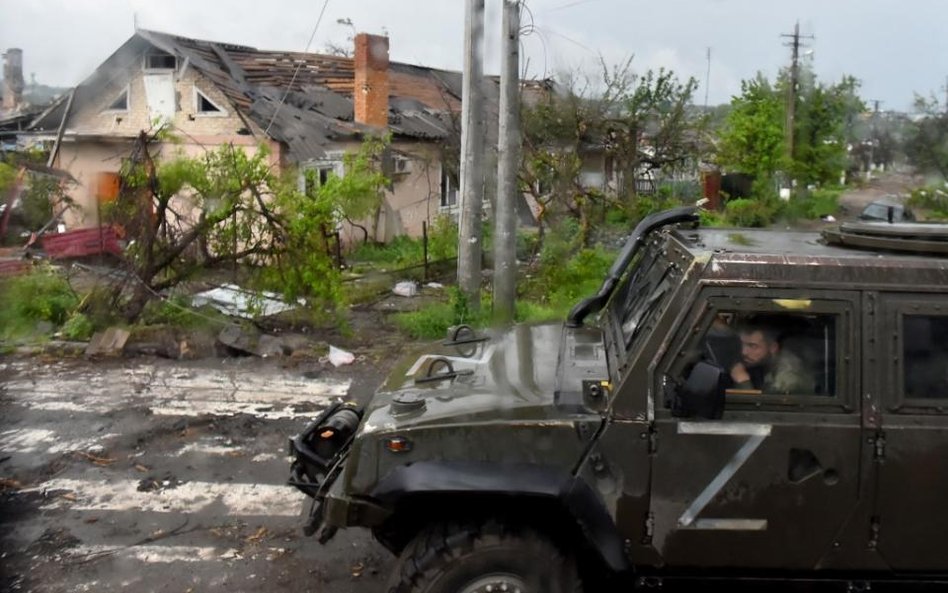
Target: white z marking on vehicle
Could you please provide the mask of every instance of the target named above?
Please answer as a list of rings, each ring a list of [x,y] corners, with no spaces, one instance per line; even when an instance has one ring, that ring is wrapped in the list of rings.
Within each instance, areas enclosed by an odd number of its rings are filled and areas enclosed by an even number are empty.
[[[688,507],[678,520],[678,527],[683,528],[719,530],[767,530],[767,521],[759,519],[743,519],[739,518],[719,519],[708,518],[696,520],[697,516],[723,488],[771,433],[772,426],[765,424],[733,423],[726,422],[679,422],[678,427],[678,434],[745,436],[749,437],[745,443]]]

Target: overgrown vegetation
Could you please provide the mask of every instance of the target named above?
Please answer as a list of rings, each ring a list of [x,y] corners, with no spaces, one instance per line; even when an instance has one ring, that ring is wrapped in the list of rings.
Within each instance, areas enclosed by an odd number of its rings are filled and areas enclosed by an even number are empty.
[[[269,151],[263,145],[251,153],[227,144],[196,157],[178,156],[157,162],[152,158],[152,143],[168,140],[166,132],[140,135],[134,151],[123,168],[121,193],[108,215],[134,241],[124,256],[137,282],[131,287],[132,297],[124,303],[124,315],[134,321],[156,295],[194,277],[201,270],[238,263],[250,271],[253,286],[279,291],[289,299],[305,298],[313,312],[336,315],[342,303],[339,272],[332,260],[331,238],[337,220],[364,216],[378,207],[386,181],[379,161],[388,139],[369,138],[358,151],[345,156],[346,175],[318,183],[310,172],[302,192],[297,172],[291,171],[280,177],[272,171]]]
[[[539,208],[537,216],[541,243],[547,229],[566,218],[576,219],[579,242],[586,247],[591,243],[591,231],[599,216],[610,210],[622,210],[631,218],[642,212],[638,182],[668,176],[680,170],[688,170],[696,166],[703,137],[703,119],[689,108],[697,83],[693,78],[681,82],[672,71],[663,70],[635,73],[629,60],[613,68],[602,65],[600,79],[594,82],[576,75],[565,80],[565,92],[552,93],[523,110],[524,150],[520,176],[521,188],[532,196]],[[589,167],[608,175],[603,184],[588,183],[585,176]]]
[[[942,187],[924,187],[913,190],[907,202],[907,205],[918,210],[923,214],[925,219],[945,221],[948,220],[948,192]]]
[[[49,268],[41,267],[27,274],[5,279],[0,286],[0,338],[6,341],[14,341],[47,336],[70,319],[80,301],[79,296],[74,292],[66,278],[59,273]],[[81,322],[72,322],[74,326]]]

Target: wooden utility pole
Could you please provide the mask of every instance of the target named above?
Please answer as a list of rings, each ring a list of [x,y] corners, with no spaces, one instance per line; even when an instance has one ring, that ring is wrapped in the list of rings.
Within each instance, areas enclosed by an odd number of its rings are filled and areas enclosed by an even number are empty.
[[[795,121],[796,109],[799,81],[799,53],[802,46],[799,28],[799,22],[796,21],[793,34],[785,34],[781,36],[792,39],[787,45],[792,48],[792,57],[790,73],[790,82],[788,90],[786,131],[787,137],[787,149],[789,158],[792,160],[795,155]]]
[[[502,20],[498,152],[498,171],[495,215],[493,309],[494,322],[500,324],[509,324],[514,318],[517,276],[516,247],[518,184],[518,174],[521,154],[519,56],[520,0],[504,0]]]
[[[481,215],[484,185],[483,158],[484,138],[485,134],[482,84],[483,74],[482,58],[483,54],[484,0],[467,0],[465,13],[464,66],[462,81],[462,101],[460,179],[460,207],[458,261],[458,284],[461,292],[467,300],[468,307],[476,310],[480,304],[482,233]]]

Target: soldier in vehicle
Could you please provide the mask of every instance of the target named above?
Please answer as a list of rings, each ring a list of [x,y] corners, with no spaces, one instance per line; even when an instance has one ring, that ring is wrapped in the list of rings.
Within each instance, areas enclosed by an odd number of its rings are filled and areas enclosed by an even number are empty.
[[[802,359],[792,352],[781,347],[778,329],[762,324],[748,324],[741,327],[739,331],[741,346],[741,361],[733,365],[730,372],[735,389],[754,390],[769,394],[804,394],[813,393],[815,388],[815,378]]]

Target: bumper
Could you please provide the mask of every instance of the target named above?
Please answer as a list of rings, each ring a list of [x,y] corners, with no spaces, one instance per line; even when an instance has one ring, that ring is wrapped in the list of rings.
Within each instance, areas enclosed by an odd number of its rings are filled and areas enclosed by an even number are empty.
[[[304,527],[304,533],[309,536],[319,531],[319,539],[322,544],[333,536],[336,529],[325,524],[325,512],[327,493],[342,472],[357,428],[362,416],[362,410],[338,402],[326,410],[300,433],[289,440],[289,454],[292,459],[288,484],[295,487],[313,499],[308,519]]]

